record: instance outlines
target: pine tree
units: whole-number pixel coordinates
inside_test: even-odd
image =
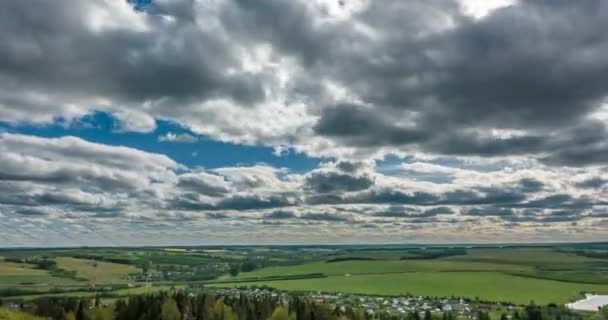
[[[181,314],[175,301],[173,298],[165,298],[161,308],[161,320],[181,320]]]

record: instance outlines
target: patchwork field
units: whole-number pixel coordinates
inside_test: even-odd
[[[405,293],[445,297],[460,296],[472,298],[477,297],[483,300],[502,301],[524,304],[533,300],[538,303],[562,303],[580,297],[581,292],[608,293],[608,277],[605,272],[595,271],[608,265],[608,261],[604,259],[597,259],[540,248],[520,248],[498,249],[470,249],[467,254],[444,257],[438,259],[406,260],[359,260],[332,262],[321,262],[290,266],[282,266],[270,267],[242,273],[235,277],[224,277],[220,280],[228,282],[234,279],[234,283],[214,284],[218,286],[268,286],[284,290],[342,292],[381,295],[397,295]],[[288,279],[292,276],[316,275],[320,277],[307,279]]]
[[[123,283],[127,282],[126,277],[130,274],[136,273],[141,270],[131,265],[113,263],[65,257],[59,257],[55,259],[59,268],[70,271],[76,271],[76,276],[79,278],[83,278],[95,283]]]
[[[48,271],[44,270],[36,269],[34,265],[18,263],[7,262],[3,260],[0,260],[0,288],[18,287],[25,286],[50,286],[63,285],[67,286],[72,285],[78,285],[77,281],[70,279],[52,276]]]
[[[0,258],[0,289],[19,289],[23,292],[4,291],[3,296],[21,299],[32,299],[43,296],[91,296],[95,291],[88,291],[91,283],[104,288],[109,297],[143,293],[175,287],[193,286],[224,287],[267,286],[285,290],[338,292],[379,295],[393,295],[408,294],[441,297],[461,296],[466,298],[527,304],[531,301],[542,304],[551,302],[562,303],[579,298],[582,292],[608,293],[608,258],[602,258],[608,251],[608,245],[576,245],[553,246],[525,246],[504,248],[474,247],[447,248],[414,246],[410,247],[380,246],[288,247],[134,248],[100,248],[6,251],[1,256],[31,263],[6,262]],[[155,287],[149,289],[141,287],[127,288],[127,283],[142,284],[145,278],[142,273],[142,265],[149,265]],[[54,261],[56,266],[44,271],[34,264],[41,259]],[[137,275],[139,280],[127,280],[128,275]]]
[[[339,275],[352,274],[375,274],[431,271],[438,272],[461,271],[521,271],[530,270],[530,266],[522,266],[483,262],[436,260],[370,260],[368,261],[351,261],[329,262],[322,262],[292,266],[283,266],[271,267],[255,270],[251,272],[244,272],[233,278],[234,279],[263,278],[267,277],[288,276],[312,274]],[[231,279],[226,277],[223,279]]]
[[[294,280],[262,281],[248,284],[260,286],[264,285],[285,290],[306,291],[343,292],[377,295],[397,295],[409,293],[416,295],[444,297],[458,296],[476,298],[483,300],[513,302],[519,304],[524,304],[532,301],[543,304],[551,302],[562,303],[578,297],[581,291],[608,293],[608,285],[600,285],[580,284],[512,276],[507,274],[492,272],[417,272],[411,273],[370,275],[330,276],[325,278]],[[244,286],[243,282],[235,284],[220,284],[217,286]]]

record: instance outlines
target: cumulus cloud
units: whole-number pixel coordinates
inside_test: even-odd
[[[531,155],[551,165],[598,165],[606,162],[606,122],[595,116],[608,93],[605,87],[607,39],[604,34],[606,5],[603,1],[500,1],[484,6],[472,1],[413,1],[406,6],[396,0],[379,4],[372,1],[334,6],[325,2],[263,0],[253,4],[241,1],[196,2],[185,0],[174,2],[158,1],[138,11],[126,2],[76,2],[65,0],[60,3],[39,3],[36,9],[48,13],[43,17],[34,14],[30,6],[14,0],[7,4],[0,37],[6,45],[0,52],[1,62],[0,118],[6,121],[48,123],[59,117],[70,119],[98,109],[112,113],[119,119],[120,130],[145,132],[155,129],[155,119],[169,119],[217,140],[292,148],[309,154],[365,158],[400,152],[402,148],[433,153],[482,156]],[[168,134],[159,140],[191,142],[193,138]],[[578,27],[575,31],[562,21],[575,21]]]
[[[155,229],[190,222],[185,228],[225,226],[242,231],[256,223],[281,224],[288,236],[303,240],[312,233],[327,237],[348,236],[349,228],[323,229],[327,225],[358,224],[360,232],[411,231],[411,236],[434,237],[414,224],[429,223],[447,239],[461,226],[468,234],[502,234],[508,223],[521,225],[521,234],[533,239],[535,228],[565,233],[564,223],[574,222],[591,237],[599,232],[595,225],[608,205],[606,170],[608,163],[608,71],[608,4],[602,0],[480,1],[473,0],[349,1],[337,6],[335,1],[230,1],[159,0],[135,9],[129,1],[38,1],[34,4],[13,0],[4,4],[0,22],[0,100],[0,122],[10,126],[73,123],[98,110],[116,118],[115,131],[148,133],[161,143],[196,143],[201,136],[216,141],[275,148],[277,158],[291,152],[324,159],[317,168],[301,171],[260,163],[208,169],[183,166],[165,155],[130,148],[93,143],[77,137],[43,138],[0,129],[0,214],[25,228],[37,228],[24,219],[63,219],[79,231],[76,218],[103,227],[119,220],[125,234],[131,224],[146,225],[145,234],[154,235]],[[189,133],[155,132],[159,120],[177,124]],[[268,236],[261,225],[258,236]]]

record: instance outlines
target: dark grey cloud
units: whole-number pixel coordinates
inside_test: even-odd
[[[591,208],[595,203],[591,198],[583,197],[578,198],[566,193],[561,193],[547,196],[542,198],[528,201],[518,204],[514,204],[514,206],[522,207],[527,208],[536,208],[559,209],[578,209]]]
[[[281,210],[277,210],[272,212],[265,215],[264,216],[265,219],[271,219],[275,220],[290,219],[295,218],[296,216],[293,212]]]
[[[221,177],[208,174],[200,173],[198,174],[186,174],[180,175],[177,185],[182,188],[199,193],[200,194],[209,196],[214,197],[220,197],[225,195],[229,193],[230,189],[227,183]]]
[[[336,167],[337,168],[342,171],[348,173],[354,173],[360,170],[366,166],[363,163],[359,162],[347,161],[343,160],[337,162]]]
[[[209,219],[216,220],[220,220],[229,218],[229,217],[226,213],[218,212],[210,212],[212,213],[207,213],[206,216]]]
[[[447,207],[438,207],[434,208],[428,209],[424,211],[424,214],[429,216],[438,215],[444,215],[453,214],[454,212],[451,208]]]
[[[457,1],[395,1],[371,2],[360,10],[347,3],[340,10],[353,12],[343,20],[305,1],[228,1],[201,6],[192,1],[158,2],[138,14],[124,4],[62,1],[50,3],[41,0],[34,5],[9,0],[0,20],[0,40],[7,45],[0,49],[0,120],[48,122],[57,117],[78,117],[95,108],[117,114],[127,130],[152,130],[156,118],[169,119],[224,141],[253,144],[296,146],[305,152],[336,154],[340,148],[317,149],[328,144],[310,144],[311,139],[320,137],[354,149],[356,156],[365,157],[382,148],[385,154],[414,149],[438,154],[496,156],[531,155],[548,164],[573,166],[606,164],[608,132],[604,123],[589,119],[608,95],[608,67],[606,26],[608,6],[603,0],[575,1],[521,1],[476,20],[464,15]],[[275,121],[295,123],[284,130],[266,130],[271,123],[260,121],[241,127],[246,108],[253,112],[276,103],[288,106],[294,103],[305,105],[299,117],[319,117],[314,127],[290,113]],[[287,85],[280,85],[279,72],[266,65],[256,69],[251,62],[262,46],[267,46],[269,63],[291,61]],[[216,112],[200,105],[225,100],[231,112]],[[345,89],[346,95],[336,96],[326,84]],[[330,23],[317,23],[323,19],[335,19]],[[112,21],[98,17],[113,16]],[[279,118],[282,112],[271,112]]]
[[[448,154],[493,156],[502,155],[552,153],[544,162],[552,164],[581,165],[605,163],[606,144],[582,145],[576,143],[581,128],[593,125],[584,117],[598,108],[608,93],[606,86],[608,59],[601,53],[608,48],[608,37],[599,31],[606,27],[606,4],[601,1],[578,3],[566,1],[523,1],[518,4],[495,12],[477,21],[456,18],[456,27],[422,37],[399,34],[399,38],[387,37],[385,43],[370,45],[369,52],[344,53],[341,59],[325,66],[334,71],[339,80],[359,95],[368,106],[343,105],[325,108],[315,129],[318,134],[336,139],[349,145],[364,148],[372,146],[417,146],[427,151]],[[365,17],[376,31],[391,28],[368,15],[388,17],[392,14],[373,7]],[[491,129],[520,130],[524,134],[508,137],[495,137],[490,134]],[[576,21],[581,28],[573,29],[562,21]],[[560,137],[573,137],[566,145],[559,143]],[[385,59],[371,59],[382,51]],[[597,135],[605,140],[607,136],[601,129]],[[404,128],[404,123],[416,123]]]
[[[392,119],[374,109],[348,104],[333,106],[324,109],[320,119],[314,128],[315,132],[320,135],[337,138],[349,145],[365,147],[383,145],[400,145],[421,142],[428,138],[429,134],[420,129],[400,127],[392,123]]]
[[[353,202],[384,204],[399,204],[422,205],[438,204],[440,198],[436,195],[424,192],[419,192],[407,193],[396,190],[379,190],[364,194],[352,199]]]
[[[38,208],[27,208],[23,209],[15,210],[14,213],[19,215],[30,216],[45,216],[49,215],[49,212],[45,210]]]
[[[481,207],[483,208],[475,207],[477,208],[472,208],[467,210],[465,214],[471,216],[510,216],[514,215],[514,211],[513,210],[508,208],[486,207]]]
[[[519,185],[521,189],[523,192],[532,193],[540,191],[543,189],[544,185],[542,182],[536,179],[532,178],[524,178],[519,181]]]
[[[222,70],[240,63],[230,44],[196,27],[194,21],[186,19],[176,19],[176,23],[165,23],[160,16],[148,15],[143,19],[150,29],[143,27],[134,29],[127,27],[128,21],[120,21],[118,15],[116,23],[125,23],[125,26],[103,27],[104,21],[95,21],[87,15],[95,14],[92,10],[103,8],[110,12],[121,7],[102,4],[96,8],[84,3],[65,0],[52,3],[40,1],[35,4],[37,11],[18,1],[7,3],[3,11],[1,39],[7,44],[0,53],[1,58],[0,69],[5,75],[9,75],[12,82],[25,88],[41,88],[70,94],[74,96],[90,95],[110,97],[126,102],[152,100],[169,97],[174,97],[181,101],[219,96],[226,96],[245,101],[260,100],[264,94],[259,81],[252,75],[229,76]],[[189,5],[189,11],[194,12],[193,2],[181,2]],[[172,8],[166,7],[166,15],[174,15]],[[39,11],[46,13],[43,17],[35,13]]]
[[[264,196],[258,195],[235,195],[224,198],[216,203],[202,201],[195,196],[191,195],[181,195],[181,196],[171,200],[168,205],[171,209],[177,210],[196,211],[238,210],[245,210],[268,209],[292,206],[297,204],[285,196],[279,195]]]
[[[365,175],[353,175],[346,173],[331,171],[316,171],[307,176],[306,181],[306,186],[315,192],[322,193],[357,191],[368,189],[374,184],[373,179]]]
[[[578,221],[584,218],[582,210],[542,210],[526,209],[522,210],[521,214],[508,214],[500,215],[500,218],[506,221],[513,222],[522,222],[549,223],[572,222]]]
[[[445,215],[452,214],[455,212],[448,207],[440,207],[432,208],[422,211],[407,207],[397,206],[390,206],[388,209],[372,213],[373,215],[378,217],[395,218],[427,218],[434,217],[440,215]]]
[[[462,190],[446,192],[442,201],[445,204],[465,205],[504,204],[515,204],[523,201],[527,198],[524,194],[518,191],[492,187],[485,187],[474,190]]]
[[[592,178],[578,183],[576,184],[579,188],[592,189],[599,189],[605,186],[608,186],[608,179],[604,179],[597,177],[596,178]]]
[[[352,217],[348,216],[339,214],[331,213],[325,212],[327,213],[307,213],[300,216],[300,219],[307,220],[320,221],[339,222],[350,221]]]

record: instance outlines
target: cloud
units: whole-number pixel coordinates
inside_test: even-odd
[[[455,235],[488,242],[497,238],[550,240],[556,234],[566,234],[564,223],[577,221],[577,235],[567,235],[573,239],[603,236],[593,225],[607,206],[605,173],[608,162],[608,68],[607,3],[601,0],[481,1],[469,0],[349,1],[340,6],[330,1],[221,1],[159,0],[142,7],[126,1],[41,1],[35,6],[16,0],[6,2],[0,32],[0,88],[0,210],[16,224],[24,219],[43,220],[76,216],[103,227],[119,226],[117,233],[129,234],[136,223],[146,224],[145,234],[159,240],[159,230],[171,235],[171,227],[184,235],[189,228],[223,239],[274,237],[263,226],[279,223],[286,239],[349,239],[354,224],[366,235],[391,234],[390,240],[454,239]],[[125,147],[90,142],[78,137],[45,138],[11,132],[30,132],[28,125],[75,125],[96,112],[108,113],[116,119],[114,135],[133,131],[165,143],[196,143],[200,137],[232,144],[270,147],[281,161],[294,154],[322,159],[316,169],[286,168],[263,163],[207,169],[179,164],[168,156]],[[158,120],[184,128],[187,133],[156,132]],[[504,233],[508,223],[518,224],[518,232]]]
[[[499,208],[493,207],[479,208],[475,207],[477,208],[472,208],[466,211],[466,215],[475,216],[510,216],[514,215],[514,211],[512,209],[506,208]]]
[[[155,128],[157,119],[171,120],[215,140],[289,148],[312,155],[343,156],[362,159],[400,153],[405,150],[443,154],[491,157],[517,155],[533,156],[550,165],[599,165],[607,162],[605,121],[591,120],[608,94],[605,87],[607,59],[603,53],[608,40],[604,34],[606,4],[600,0],[580,2],[564,1],[536,1],[500,2],[482,6],[470,1],[412,1],[407,7],[398,1],[333,6],[324,2],[263,0],[254,5],[240,1],[224,1],[204,4],[183,0],[175,2],[158,1],[138,11],[126,2],[72,3],[68,0],[36,7],[47,14],[41,18],[19,0],[6,4],[7,17],[21,17],[2,19],[0,38],[7,46],[1,50],[0,119],[10,122],[50,123],[58,118],[73,119],[95,110],[110,112],[119,119],[119,130],[149,132]],[[190,137],[169,134],[160,140],[192,142]],[[578,142],[594,130],[596,139],[582,144]],[[562,21],[576,21],[577,30],[572,30]]]
[[[265,219],[279,220],[296,218],[296,216],[293,212],[281,210],[277,210],[269,213],[264,216]]]
[[[540,191],[543,189],[544,185],[542,182],[536,179],[532,178],[524,178],[519,181],[520,186],[522,191],[525,192],[531,192],[531,193]]]
[[[200,194],[215,197],[220,197],[230,193],[230,187],[227,181],[225,181],[224,177],[203,172],[196,172],[194,173],[185,173],[179,176],[177,186]]]
[[[333,222],[343,222],[351,220],[351,217],[344,215],[333,213],[308,213],[301,216],[300,217],[301,219],[306,220],[320,221]]]
[[[196,143],[198,140],[198,138],[192,135],[185,133],[181,134],[171,133],[173,132],[169,132],[164,135],[159,136],[158,139],[159,142],[165,142],[186,143]]]
[[[392,205],[385,210],[378,211],[373,213],[373,215],[378,217],[393,218],[428,218],[437,216],[442,215],[449,215],[454,213],[454,211],[448,207],[437,207],[429,209],[423,211],[413,208],[397,206]]]
[[[587,180],[585,180],[576,184],[578,187],[588,189],[599,189],[603,187],[608,185],[608,179],[604,179],[597,177],[596,178],[592,178]]]
[[[347,191],[361,191],[370,188],[373,184],[373,180],[367,176],[358,176],[337,172],[328,172],[318,171],[310,174],[306,179],[306,186],[315,192],[320,193],[342,192]]]
[[[83,184],[90,184],[90,188],[109,189],[121,189],[145,188],[151,185],[155,180],[160,181],[174,179],[174,171],[180,166],[165,155],[148,153],[134,149],[91,143],[75,137],[49,138],[41,138],[17,134],[1,133],[0,138],[0,180],[9,181],[33,181],[54,186],[61,185],[79,186]]]

